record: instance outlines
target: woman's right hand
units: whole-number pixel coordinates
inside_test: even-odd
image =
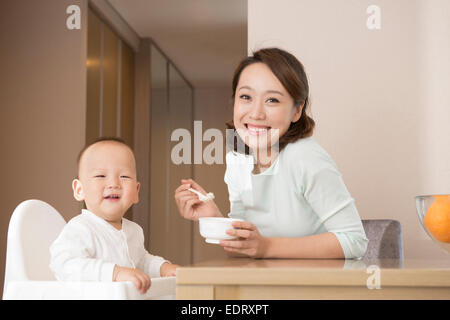
[[[198,191],[206,195],[206,191],[192,179],[182,179],[181,182],[182,183],[175,191],[175,200],[179,211],[182,216],[187,219],[192,220],[197,220],[202,217],[222,217],[220,211],[213,200],[211,200],[204,202],[199,200],[198,195],[188,190],[190,188]]]

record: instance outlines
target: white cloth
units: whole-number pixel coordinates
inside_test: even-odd
[[[360,258],[366,253],[368,241],[353,199],[349,193],[335,164],[328,154],[313,138],[309,137],[288,144],[281,152],[269,168],[260,174],[253,174],[253,157],[229,151],[226,156],[227,166],[224,179],[228,186],[230,203],[230,217],[243,219],[252,222],[263,236],[270,237],[298,237],[329,232],[334,233],[340,242],[346,258]]]
[[[160,277],[160,267],[166,260],[161,257],[149,254],[144,247],[144,236],[142,228],[137,224],[124,218],[122,220],[122,229],[118,230],[106,221],[87,210],[83,209],[81,214],[70,220],[50,247],[50,268],[57,280],[68,281],[112,281],[114,266],[117,265],[122,267],[137,268],[151,277]]]

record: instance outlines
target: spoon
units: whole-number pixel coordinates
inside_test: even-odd
[[[204,202],[211,200],[213,200],[215,198],[214,194],[210,192],[205,195],[204,195],[198,191],[191,188],[188,189],[188,190],[198,195],[200,200]]]

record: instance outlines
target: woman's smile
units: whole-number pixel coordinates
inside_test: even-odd
[[[249,134],[254,136],[267,135],[269,130],[272,128],[269,126],[259,125],[247,123],[245,123],[245,126]]]

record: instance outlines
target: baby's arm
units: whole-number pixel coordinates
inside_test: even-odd
[[[180,267],[179,265],[173,264],[169,262],[166,262],[162,264],[160,269],[160,273],[162,277],[176,276],[176,269]]]
[[[50,268],[58,280],[67,281],[132,281],[136,287],[141,293],[145,293],[151,285],[149,276],[139,270],[118,266],[113,263],[94,258],[95,256],[94,240],[92,234],[89,229],[82,225],[74,223],[69,223],[64,228],[59,236],[50,247],[50,256],[51,254]]]
[[[171,264],[170,262],[159,256],[156,256],[149,253],[143,247],[142,249],[141,258],[140,258],[136,267],[141,270],[148,274],[151,278],[164,276],[163,273],[163,268],[165,272],[165,268],[162,266],[166,264]]]
[[[146,250],[144,246],[144,236],[142,228],[138,225],[134,223],[137,239],[137,244],[138,257],[137,261],[136,268],[142,270],[152,278],[156,277],[175,276],[175,269],[180,266],[169,263],[170,262],[159,256],[153,255]]]
[[[113,272],[115,264],[94,258],[95,254],[94,241],[90,232],[82,225],[69,223],[64,228],[58,237],[50,247],[50,268],[57,280],[66,281],[113,281]]]
[[[146,293],[149,288],[151,284],[151,280],[149,276],[143,272],[138,269],[134,269],[125,267],[122,267],[115,265],[113,275],[113,281],[132,281],[133,283],[140,292],[142,294]]]

